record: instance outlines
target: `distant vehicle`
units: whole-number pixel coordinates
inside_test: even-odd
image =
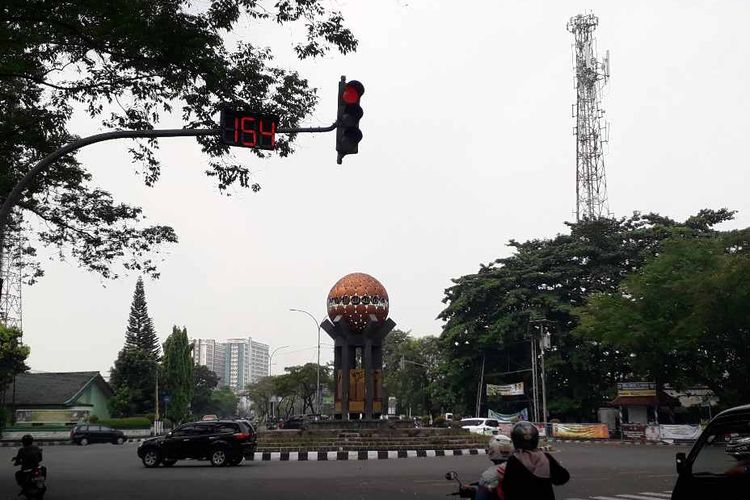
[[[682,452],[676,453],[676,463],[678,478],[672,493],[672,500],[693,500],[711,498],[726,500],[734,500],[747,499],[750,486],[750,404],[723,411],[711,420],[699,437],[688,454]]]
[[[292,417],[283,423],[283,429],[306,429],[310,422],[322,420],[321,419],[320,415],[308,414],[310,415],[297,415]]]
[[[460,421],[461,428],[466,429],[473,433],[488,435],[495,435],[499,433],[499,423],[496,419],[482,418],[465,418]]]
[[[204,415],[201,420],[202,421],[218,421],[219,419],[217,415],[212,415]]]
[[[91,443],[102,443],[123,444],[127,439],[123,432],[106,426],[95,424],[86,424],[82,425],[77,425],[70,431],[70,438],[73,443],[80,445],[85,446]]]
[[[252,458],[257,446],[257,436],[253,427],[244,421],[221,420],[217,421],[203,421],[181,425],[166,435],[145,440],[139,446],[137,452],[145,467],[150,468],[156,467],[160,464],[166,467],[171,467],[179,460],[187,459],[202,460],[209,460],[213,466],[238,465],[242,462],[243,458]]]

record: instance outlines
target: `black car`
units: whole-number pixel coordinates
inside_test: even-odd
[[[73,443],[80,445],[87,445],[91,443],[102,443],[123,444],[127,439],[123,432],[103,425],[93,424],[87,424],[83,425],[76,425],[71,431],[70,438]]]
[[[169,467],[175,464],[178,460],[186,459],[209,460],[213,466],[239,465],[244,458],[252,458],[257,445],[257,436],[252,426],[247,421],[223,421],[204,421],[186,424],[182,425],[165,435],[145,440],[139,445],[137,453],[144,465],[149,468],[156,467],[160,464]]]
[[[280,427],[284,429],[301,429],[303,430],[308,428],[308,423],[321,420],[320,415],[309,414],[307,415],[296,415],[292,417],[288,420],[284,422]]]
[[[750,404],[726,410],[717,415],[705,428],[689,453],[677,453],[677,471],[679,475],[672,496],[672,500],[703,500],[707,498],[726,500],[737,500],[749,498],[750,486]]]

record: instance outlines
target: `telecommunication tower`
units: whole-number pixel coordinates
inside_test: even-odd
[[[21,293],[22,283],[22,256],[20,240],[10,235],[6,240],[6,244],[0,264],[0,323],[8,327],[14,327],[22,329],[22,297]]]
[[[603,148],[604,143],[608,142],[609,130],[601,104],[604,86],[608,83],[610,72],[608,51],[601,62],[597,57],[594,32],[598,24],[598,18],[592,13],[573,16],[567,24],[567,28],[574,36],[573,52],[575,76],[576,103],[572,107],[572,115],[576,122],[574,133],[576,139],[576,221],[586,218],[593,219],[609,215]]]

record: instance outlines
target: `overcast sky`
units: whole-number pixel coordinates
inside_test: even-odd
[[[724,229],[750,226],[750,198],[747,194],[750,38],[747,22],[750,4],[740,1],[654,1],[602,2],[548,1],[339,0],[335,2],[361,43],[356,54],[300,63],[291,58],[290,30],[253,30],[255,40],[272,46],[280,60],[297,69],[318,88],[322,100],[308,121],[311,126],[333,122],[339,75],[360,80],[366,88],[360,152],[336,166],[333,133],[301,136],[294,157],[262,161],[240,150],[263,188],[258,194],[237,188],[224,197],[203,173],[208,162],[193,139],[162,139],[163,176],[155,188],[146,188],[126,155],[127,142],[100,144],[86,148],[78,156],[100,186],[120,200],[142,206],[151,223],[173,225],[181,241],[164,252],[160,280],[145,280],[148,307],[162,342],[175,324],[187,327],[190,336],[219,339],[250,336],[274,347],[290,345],[274,357],[274,369],[315,360],[316,329],[310,318],[287,309],[302,308],[323,319],[328,290],[344,274],[360,271],[377,277],[390,293],[392,317],[400,327],[417,335],[439,335],[441,301],[452,278],[477,271],[479,265],[508,254],[507,240],[552,236],[565,230],[575,208],[575,149],[571,105],[574,101],[571,41],[565,22],[572,16],[592,8],[601,21],[596,33],[600,53],[611,50],[611,78],[604,104],[612,128],[606,164],[611,210],[617,216],[653,211],[681,220],[705,207],[738,209],[737,219]],[[31,348],[30,365],[36,371],[109,370],[122,344],[136,275],[107,283],[69,263],[48,262],[44,279],[24,291],[24,338]],[[103,130],[97,125],[78,118],[71,129],[81,135]],[[330,343],[323,345],[323,361],[332,359]]]

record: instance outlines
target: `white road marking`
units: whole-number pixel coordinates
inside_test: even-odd
[[[598,496],[594,497],[590,497],[594,500],[622,500],[616,497],[601,496]]]
[[[435,450],[427,450],[426,452],[426,456],[429,457],[435,457],[436,455],[436,454]]]
[[[378,459],[378,452],[376,451],[368,451],[368,460],[373,459]]]
[[[655,497],[666,498],[668,499],[672,497],[671,492],[667,493],[647,492],[641,492],[638,494],[647,495],[653,496]]]

